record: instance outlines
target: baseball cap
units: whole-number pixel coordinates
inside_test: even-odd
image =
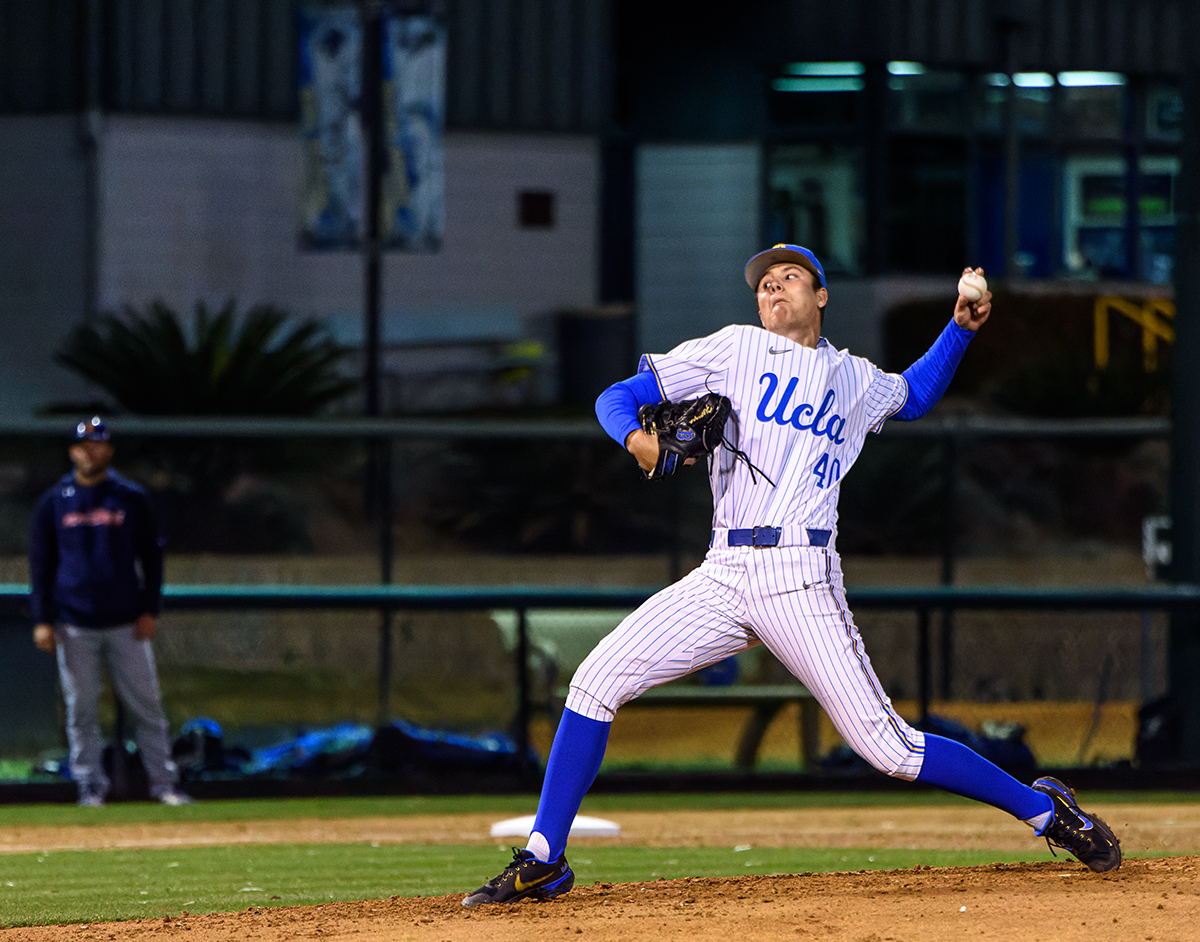
[[[75,442],[88,440],[93,441],[109,441],[110,434],[106,424],[99,416],[95,416],[89,420],[79,422],[70,439]]]
[[[748,284],[755,291],[763,275],[771,266],[784,262],[792,262],[808,270],[817,278],[817,288],[826,287],[826,283],[823,268],[813,252],[806,248],[797,245],[780,243],[752,257],[745,266],[745,277]]]

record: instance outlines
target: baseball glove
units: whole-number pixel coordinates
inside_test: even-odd
[[[659,456],[656,467],[646,476],[651,479],[666,477],[683,467],[687,460],[709,456],[724,439],[724,427],[732,409],[731,400],[718,394],[711,393],[695,399],[641,406],[638,413],[639,421],[644,432],[657,435],[659,446]]]

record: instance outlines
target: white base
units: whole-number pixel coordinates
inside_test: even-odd
[[[620,826],[614,822],[589,816],[577,815],[570,828],[569,837],[611,837],[620,835]],[[528,838],[533,829],[535,818],[534,814],[498,822],[491,826],[491,837],[515,837]]]

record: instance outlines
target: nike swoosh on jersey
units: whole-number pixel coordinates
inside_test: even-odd
[[[777,350],[773,347],[769,347],[768,352],[773,355],[782,354],[786,353],[791,352],[791,348],[785,348]]]

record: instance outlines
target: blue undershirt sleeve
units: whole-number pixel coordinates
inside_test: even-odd
[[[626,438],[631,432],[641,427],[637,415],[639,408],[647,404],[657,404],[664,401],[656,379],[652,370],[645,370],[632,377],[614,384],[601,393],[596,402],[596,415],[604,431],[624,448]]]
[[[945,392],[966,349],[976,332],[960,327],[952,319],[927,352],[901,374],[908,384],[909,395],[904,405],[890,418],[903,421],[915,420],[926,414],[940,399]]]

